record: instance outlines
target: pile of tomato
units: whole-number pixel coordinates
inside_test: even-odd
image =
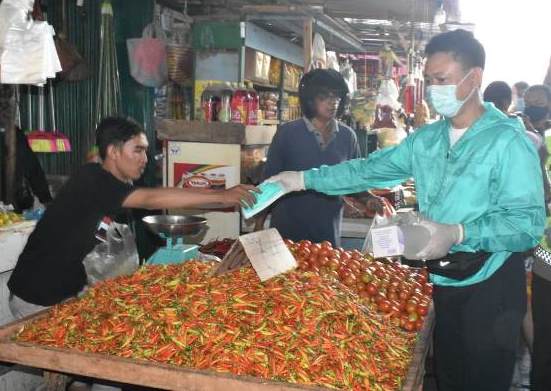
[[[341,248],[334,248],[330,242],[314,243],[306,240],[295,243],[289,240],[284,240],[298,262],[299,270],[316,272],[326,275],[331,275],[359,295],[361,302],[382,314],[388,315],[396,325],[409,332],[419,331],[423,326],[425,317],[429,310],[433,288],[428,281],[428,274],[426,269],[411,268],[389,260],[377,260],[357,250],[347,251]]]

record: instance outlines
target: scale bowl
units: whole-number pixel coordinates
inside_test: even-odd
[[[205,218],[194,216],[166,215],[152,215],[141,218],[142,220],[151,231],[163,238],[171,238],[190,237],[197,236],[202,233],[207,229],[207,221]]]

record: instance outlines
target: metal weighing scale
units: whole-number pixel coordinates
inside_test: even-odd
[[[147,227],[154,233],[166,241],[166,246],[158,249],[147,261],[148,264],[165,264],[180,263],[192,259],[196,259],[199,254],[198,250],[199,246],[195,244],[184,244],[184,240],[189,241],[202,235],[208,228],[206,219],[201,217],[193,216],[162,215],[145,216],[142,220]]]

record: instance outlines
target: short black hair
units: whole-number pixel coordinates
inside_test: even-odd
[[[315,98],[328,92],[335,93],[341,100],[336,114],[337,118],[342,116],[348,104],[349,89],[344,77],[338,72],[332,69],[315,69],[305,74],[302,78],[299,85],[299,96],[301,109],[303,114],[306,118],[311,119],[316,116],[315,102]]]
[[[485,51],[481,43],[475,38],[471,32],[461,29],[455,30],[439,34],[433,37],[426,46],[424,54],[428,57],[437,53],[448,53],[456,60],[462,64],[465,71],[475,67],[485,68]]]
[[[96,129],[96,142],[101,160],[105,160],[108,147],[111,145],[120,146],[129,140],[138,135],[145,133],[142,127],[134,120],[130,118],[114,117],[105,117],[98,125]]]
[[[516,90],[518,94],[520,92],[524,93],[529,87],[529,85],[527,82],[523,81],[520,81],[515,83],[514,82],[513,86]]]
[[[530,91],[543,91],[546,96],[548,104],[550,104],[551,102],[551,89],[549,86],[542,84],[536,84],[538,85],[533,85],[528,88],[525,93],[525,95]]]
[[[499,109],[506,112],[508,109],[512,101],[512,90],[506,82],[502,81],[494,81],[488,85],[484,91],[483,96],[484,101],[493,103]]]

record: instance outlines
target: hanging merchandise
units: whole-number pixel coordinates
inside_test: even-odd
[[[389,80],[393,77],[393,73],[394,65],[403,66],[400,60],[392,49],[389,43],[385,42],[382,49],[379,53],[379,73],[383,79]]]
[[[4,84],[34,84],[41,85],[45,83],[48,78],[53,78],[61,69],[53,38],[55,34],[53,27],[44,21],[29,19],[28,15],[33,8],[33,0],[5,0],[0,3],[0,82]]]
[[[155,14],[159,14],[161,18],[161,25],[164,31],[167,31],[167,60],[168,76],[169,80],[181,85],[191,81],[193,72],[193,50],[190,44],[189,39],[193,19],[187,15],[187,1],[185,1],[183,11],[179,12],[165,8],[156,5]]]
[[[401,106],[398,100],[399,96],[399,91],[394,80],[386,79],[381,81],[376,100],[377,105],[388,106],[395,110],[399,110]]]
[[[113,10],[110,0],[104,0],[101,6],[100,50],[97,100],[96,101],[96,123],[99,123],[104,117],[117,115],[121,113],[121,93],[114,33],[113,24]],[[95,136],[93,131],[89,140],[91,145],[95,145]]]
[[[67,7],[66,0],[61,1],[62,28],[58,35],[54,39],[62,70],[58,73],[57,77],[61,80],[74,81],[86,80],[90,75],[89,67],[83,58],[72,43],[68,41],[67,14]]]
[[[127,39],[127,45],[130,69],[130,73],[135,80],[146,87],[160,87],[168,81],[167,58],[166,44],[165,43],[166,38],[158,23],[155,22],[145,27],[141,38]]]
[[[327,55],[325,43],[323,38],[318,32],[314,36],[312,47],[312,64],[309,69],[327,69]]]
[[[415,106],[416,84],[414,79],[413,74],[409,74],[407,78],[407,82],[405,88],[404,87],[403,100],[404,110],[406,114],[413,114],[414,112]]]
[[[341,69],[339,65],[336,52],[332,51],[328,51],[326,55],[327,61],[327,69],[332,69],[338,72],[341,72]]]
[[[45,101],[44,92],[46,87],[38,87],[38,109],[39,123],[38,129],[32,131],[27,134],[27,138],[29,145],[34,152],[44,153],[71,152],[71,145],[69,139],[57,129],[54,102],[54,90],[52,82],[48,81],[47,86],[49,89],[49,107],[51,123],[51,131],[46,131],[45,110]],[[29,126],[32,130],[32,114],[30,100],[30,86],[28,92],[28,110]]]
[[[340,72],[343,77],[344,78],[349,90],[350,96],[353,97],[357,90],[357,76],[355,71],[350,63],[348,58],[340,69]]]

